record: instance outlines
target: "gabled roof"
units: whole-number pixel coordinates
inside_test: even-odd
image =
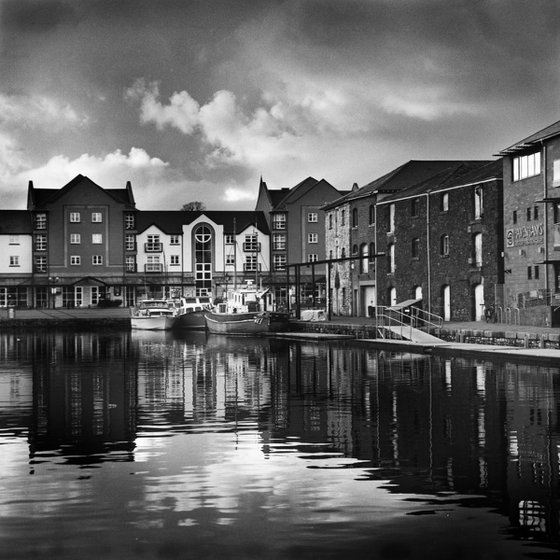
[[[540,142],[554,137],[560,135],[560,121],[558,121],[537,132],[501,151],[500,151],[498,155],[504,156],[524,151],[536,147]]]
[[[32,181],[29,182],[28,191],[28,209],[39,208],[53,203],[65,194],[80,184],[86,182],[98,189],[118,202],[129,206],[134,207],[135,203],[130,182],[127,182],[125,189],[108,189],[99,186],[86,176],[79,174],[68,183],[61,188],[57,189],[49,188],[35,188]]]
[[[444,191],[456,187],[470,185],[494,179],[498,180],[502,178],[502,171],[503,167],[501,159],[493,161],[480,161],[477,166],[471,162],[448,168],[435,175],[427,179],[409,187],[396,192],[383,199],[379,204],[381,205],[392,202],[409,198],[425,193]]]
[[[20,234],[32,234],[32,229],[31,214],[26,210],[0,210],[0,234],[11,234],[15,235]]]
[[[136,220],[137,229],[140,233],[153,225],[166,234],[182,234],[182,226],[190,224],[201,216],[206,216],[211,222],[224,226],[224,232],[228,234],[240,233],[248,227],[255,225],[262,232],[268,234],[269,228],[263,212],[257,211],[204,211],[138,211]]]
[[[473,160],[411,160],[386,174],[356,190],[352,191],[345,196],[325,206],[325,210],[336,207],[342,204],[355,200],[368,197],[378,193],[389,194],[417,184],[442,173],[448,172],[462,165],[465,172],[472,168],[488,163],[488,161]]]

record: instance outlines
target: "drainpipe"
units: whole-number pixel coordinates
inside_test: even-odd
[[[428,313],[431,313],[431,262],[430,251],[431,253],[430,244],[430,202],[429,193],[426,193],[426,243],[427,249],[426,253],[427,257],[427,273],[428,309],[427,308]]]
[[[544,268],[545,280],[545,289],[546,297],[548,297],[549,287],[549,265],[547,264],[548,258],[548,203],[545,202],[543,211],[544,217],[544,258],[545,264]],[[540,139],[543,157],[542,165],[543,173],[543,185],[544,199],[548,199],[547,176],[547,159],[546,148],[542,139]]]

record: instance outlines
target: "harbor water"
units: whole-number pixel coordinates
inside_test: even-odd
[[[438,357],[376,350],[356,341],[324,342],[210,335],[202,333],[134,332],[107,329],[87,332],[48,330],[0,334],[0,556],[1,560],[41,559],[413,559],[558,558],[560,536],[560,368],[456,357]]]

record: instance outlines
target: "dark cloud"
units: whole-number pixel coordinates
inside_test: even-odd
[[[60,25],[70,23],[75,21],[76,17],[74,9],[69,2],[44,0],[6,0],[2,6],[1,21],[5,31],[26,32],[31,33],[44,32]]]

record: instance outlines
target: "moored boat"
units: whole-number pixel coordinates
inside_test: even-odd
[[[211,306],[211,299],[208,297],[181,297],[178,306],[178,311],[172,328],[183,329],[205,329],[206,325],[205,316]]]
[[[256,334],[272,332],[277,332],[287,327],[288,323],[288,315],[283,313],[260,312],[231,313],[216,311],[208,311],[205,316],[206,324],[209,332],[215,334]]]
[[[177,308],[166,300],[149,299],[142,301],[138,306],[131,308],[131,328],[135,329],[152,330],[168,330],[172,328],[177,314]]]

